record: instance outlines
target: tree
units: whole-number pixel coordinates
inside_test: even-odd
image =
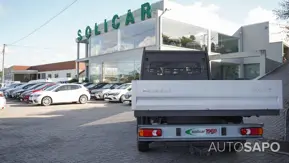
[[[167,44],[167,46],[170,42],[170,37],[164,34],[162,34],[163,44]]]
[[[274,13],[279,19],[284,20],[288,19],[289,17],[289,0],[283,0],[283,1],[279,3],[280,8],[278,9],[273,10]]]
[[[189,42],[190,44],[193,40],[190,38],[184,37],[184,36],[180,38],[181,45],[182,47],[186,47]]]

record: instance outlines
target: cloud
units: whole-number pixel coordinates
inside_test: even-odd
[[[240,24],[221,18],[219,13],[220,7],[214,4],[206,5],[205,6],[202,2],[198,2],[191,4],[193,5],[183,6],[169,1],[168,3],[168,7],[169,11],[164,14],[164,17],[168,17],[172,19],[186,23],[192,24],[206,28],[210,28],[215,31],[217,31],[228,34],[233,34],[240,26]]]
[[[259,6],[249,11],[244,21],[245,26],[246,25],[251,24],[264,22],[269,21],[270,25],[269,24],[270,42],[274,42],[281,41],[281,40],[286,41],[287,37],[288,29],[284,28],[286,23],[286,21],[277,20],[277,18],[271,10],[267,10]]]
[[[250,24],[258,23],[268,21],[273,22],[277,22],[276,18],[277,18],[273,13],[272,11],[268,10],[265,9],[259,6],[249,11],[246,18],[245,17],[244,23],[245,25]]]

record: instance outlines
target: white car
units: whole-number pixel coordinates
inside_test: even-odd
[[[132,98],[132,91],[131,90],[124,95],[123,103],[126,103],[131,104]]]
[[[108,84],[99,89],[97,89],[91,90],[91,96],[93,96],[96,98],[94,99],[100,100],[104,99],[104,94],[109,92],[110,91],[114,89],[117,89],[120,85],[121,87],[122,83],[111,83],[113,84]]]
[[[6,105],[6,99],[3,92],[1,90],[0,93],[0,110],[4,109]]]
[[[83,104],[87,103],[88,100],[90,100],[90,95],[88,89],[83,86],[84,85],[78,84],[57,84],[55,85],[50,87],[44,91],[34,93],[29,96],[29,102],[35,104],[40,104],[44,106],[48,106],[55,103],[70,103],[77,102]]]
[[[104,100],[107,101],[123,102],[124,98],[124,95],[131,90],[132,84],[130,83],[126,83],[124,84],[123,84],[117,88],[110,91],[104,94]]]

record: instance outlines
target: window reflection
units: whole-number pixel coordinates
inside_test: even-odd
[[[181,47],[199,50],[206,50],[207,48],[207,29],[199,27],[193,25],[180,22],[166,18],[162,18],[162,34],[163,44],[168,45]]]
[[[106,82],[112,83],[115,82],[132,82],[130,81],[139,79],[140,71],[140,62],[137,62],[134,61],[130,62],[104,62],[103,65],[103,81]]]
[[[258,63],[254,63],[256,64],[245,64],[244,67],[244,75],[246,79],[253,79],[259,76],[260,74],[260,64]]]
[[[238,44],[239,46],[238,41],[239,39],[235,37],[231,36],[230,36],[216,32],[212,31],[211,34],[211,52],[213,52],[223,54],[238,52],[239,51]]]
[[[121,41],[121,50],[125,50],[142,47],[154,45],[156,44],[156,19],[150,19],[145,21],[137,23],[138,24],[128,26],[121,29],[120,28],[121,35],[120,33]]]
[[[89,69],[90,73],[90,81],[96,82],[100,82],[101,80],[102,70],[101,72],[102,67],[101,69],[102,65],[101,64],[91,63],[90,66],[90,71]]]
[[[100,35],[91,37],[90,42],[90,52],[91,56],[94,56],[102,54],[111,53],[118,51],[128,50],[131,49],[148,46],[151,46],[156,44],[156,19],[152,18],[141,22],[124,27],[122,27],[118,30],[114,30],[107,33],[104,33]]]

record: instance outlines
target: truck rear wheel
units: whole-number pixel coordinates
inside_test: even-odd
[[[138,147],[138,151],[141,152],[146,152],[150,150],[149,146],[149,142],[144,142],[138,141],[137,143]]]

